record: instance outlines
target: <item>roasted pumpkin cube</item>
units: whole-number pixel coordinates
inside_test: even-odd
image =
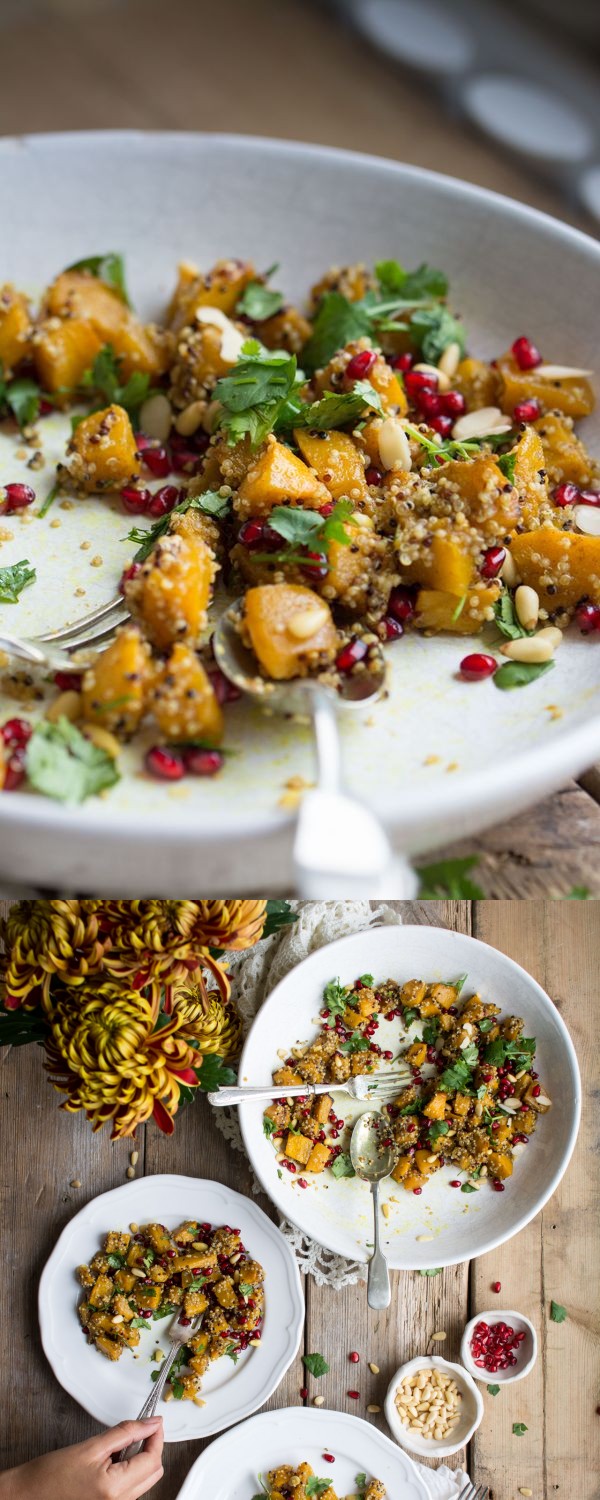
[[[334,539],[329,542],[327,557],[328,571],[320,587],[323,597],[337,600],[338,606],[355,618],[368,612],[383,613],[392,587],[399,579],[398,563],[392,539],[379,535],[368,522],[370,518],[364,517],[364,525],[349,521],[344,522],[344,529],[349,541],[346,545]]]
[[[495,457],[489,454],[469,459],[451,460],[440,467],[435,486],[442,497],[447,494],[450,498],[458,490],[468,516],[481,531],[485,538],[493,541],[513,527],[519,519],[519,498],[516,490],[502,472]]]
[[[121,1292],[113,1297],[111,1306],[111,1310],[114,1314],[122,1317],[127,1322],[131,1321],[134,1314],[126,1297]]]
[[[420,588],[417,596],[415,610],[415,623],[419,629],[435,632],[446,631],[451,633],[470,634],[476,632],[494,617],[494,605],[500,593],[499,585],[493,584],[486,587],[475,586],[460,597],[440,590]]]
[[[428,1176],[439,1169],[439,1160],[437,1160],[435,1152],[426,1148],[416,1151],[414,1160],[416,1167],[423,1176]]]
[[[80,1265],[77,1269],[77,1276],[80,1283],[86,1289],[93,1287],[96,1278],[88,1265]]]
[[[157,1223],[152,1223],[145,1226],[144,1231],[146,1236],[150,1242],[151,1246],[158,1256],[163,1256],[171,1247],[171,1238],[165,1227]]]
[[[423,1108],[423,1114],[428,1118],[432,1120],[440,1120],[444,1119],[447,1100],[447,1094],[438,1090]]]
[[[466,541],[461,541],[460,537],[453,537],[434,532],[431,539],[431,545],[421,557],[407,567],[401,567],[401,577],[404,584],[418,584],[455,595],[459,599],[465,594],[475,576],[475,563],[472,553],[468,549]],[[400,529],[396,543],[397,550],[402,550],[403,542],[402,528]]]
[[[113,1319],[114,1335],[118,1342],[123,1344],[129,1348],[134,1348],[138,1346],[140,1342],[140,1330],[136,1327],[132,1327],[125,1321],[115,1326]]]
[[[306,1165],[313,1148],[313,1142],[311,1138],[294,1132],[289,1132],[286,1137],[284,1149],[286,1154],[290,1159],[303,1165]]]
[[[173,342],[167,334],[153,325],[144,326],[127,306],[118,293],[100,279],[84,271],[67,271],[60,274],[48,289],[45,300],[45,310],[50,318],[74,319],[87,321],[99,337],[102,345],[110,344],[121,361],[120,374],[125,380],[136,370],[157,379],[169,366]]]
[[[157,671],[150,697],[150,707],[157,724],[167,740],[172,743],[206,741],[217,746],[223,738],[223,715],[208,675],[198,656],[184,641],[175,643],[161,668]]]
[[[200,1289],[192,1289],[185,1292],[184,1300],[184,1312],[186,1316],[195,1317],[204,1312],[209,1305],[207,1295]],[[215,1296],[218,1292],[218,1288],[215,1286]]]
[[[201,539],[175,532],[166,535],[157,542],[139,572],[125,587],[126,601],[133,615],[141,620],[146,637],[160,650],[165,651],[176,641],[186,638],[196,641],[206,622],[206,613],[217,568],[214,554]]]
[[[231,1277],[224,1277],[213,1287],[214,1296],[221,1306],[226,1310],[230,1310],[237,1307],[237,1294]]]
[[[172,1375],[168,1383],[173,1387],[176,1381],[179,1399],[188,1400],[195,1400],[200,1388],[197,1376],[193,1373],[187,1373],[179,1369],[176,1375]]]
[[[545,524],[537,530],[514,535],[511,544],[511,551],[520,581],[536,589],[542,606],[551,614],[558,610],[572,610],[582,598],[587,597],[594,603],[600,603],[600,538],[564,530]]]
[[[357,503],[365,498],[368,493],[363,459],[359,450],[350,435],[340,431],[316,432],[301,428],[294,431],[294,437],[302,456],[326,486],[335,501],[345,497]]]
[[[232,314],[245,286],[257,276],[252,263],[232,258],[218,261],[207,273],[203,273],[190,263],[184,262],[178,268],[178,282],[168,310],[168,320],[174,332],[192,322],[198,307],[215,307],[227,315]]]
[[[96,1346],[105,1357],[112,1361],[118,1360],[121,1356],[123,1345],[113,1338],[100,1334],[94,1340]]]
[[[332,661],[338,648],[338,637],[328,605],[307,588],[290,584],[259,585],[247,591],[244,603],[243,633],[266,676],[276,680],[285,680],[315,672]]]
[[[410,1171],[412,1166],[412,1159],[408,1156],[404,1155],[399,1157],[391,1174],[392,1178],[397,1182],[402,1182]]]
[[[417,979],[406,982],[403,986],[401,993],[401,1002],[403,1007],[411,1009],[416,1008],[418,1009],[427,992],[427,986],[425,982]]]
[[[498,385],[498,377],[495,369],[484,361],[468,356],[461,361],[458,367],[453,385],[464,397],[469,410],[477,410],[496,405]]]
[[[114,1290],[114,1286],[112,1278],[103,1273],[99,1275],[92,1288],[88,1300],[90,1305],[95,1308],[105,1308],[109,1306]]]
[[[144,714],[151,681],[150,650],[136,626],[127,625],[119,631],[112,642],[97,655],[93,663],[84,674],[82,690],[83,718],[117,732],[122,737],[130,736],[137,728]]]
[[[261,341],[267,348],[286,351],[298,354],[310,336],[311,330],[311,324],[295,306],[289,306],[284,308],[269,319],[261,320],[258,331]]]
[[[5,284],[0,289],[0,362],[5,379],[11,376],[14,368],[30,354],[32,329],[28,299],[11,284]]]
[[[115,1286],[125,1293],[130,1292],[135,1285],[136,1278],[126,1268],[121,1268],[115,1272],[114,1278]]]
[[[97,493],[118,490],[136,478],[140,471],[140,462],[137,452],[135,439],[129,416],[123,407],[113,404],[84,418],[77,426],[68,446],[69,461],[66,472],[78,490],[88,493]]]
[[[217,1254],[215,1250],[197,1250],[187,1248],[185,1252],[174,1256],[170,1262],[172,1274],[189,1271],[193,1272],[211,1270],[217,1265]]]
[[[447,1010],[456,1003],[457,995],[456,987],[445,983],[435,983],[429,986],[428,995],[442,1010]]]
[[[323,1124],[328,1120],[329,1114],[333,1104],[333,1097],[329,1094],[325,1093],[317,1097],[314,1102],[312,1108],[312,1116],[319,1124]]]
[[[278,1085],[297,1085],[302,1083],[302,1079],[299,1073],[287,1065],[275,1071],[273,1075],[273,1081]]]
[[[549,411],[537,419],[534,426],[541,440],[543,453],[543,461],[550,484],[554,486],[562,482],[569,482],[581,487],[589,486],[594,476],[594,463],[585,446],[573,429],[573,419],[555,411]]]
[[[281,1134],[283,1130],[287,1127],[290,1117],[290,1107],[282,1101],[276,1101],[267,1108],[264,1112],[264,1117],[273,1124],[275,1134]]]
[[[423,1042],[414,1042],[407,1050],[405,1055],[408,1062],[413,1066],[419,1067],[425,1062],[427,1053],[427,1045]]]
[[[319,1142],[312,1144],[312,1149],[305,1164],[305,1171],[313,1173],[318,1173],[322,1172],[329,1162],[330,1154],[330,1149],[325,1143]]]
[[[463,1117],[467,1115],[473,1101],[471,1096],[456,1093],[453,1103],[453,1113],[459,1116]]]
[[[35,367],[40,382],[45,390],[54,393],[57,405],[68,405],[81,383],[84,373],[93,366],[94,361],[102,346],[101,339],[91,324],[82,319],[60,319],[53,318],[42,324],[36,331],[33,350]]]
[[[534,397],[544,411],[556,409],[576,420],[593,412],[595,401],[593,389],[587,377],[577,375],[555,378],[544,375],[544,365],[523,371],[519,367],[511,351],[497,360],[497,369],[500,380],[499,404],[504,412],[512,414],[517,403]]]
[[[426,1176],[411,1165],[411,1168],[402,1179],[402,1185],[406,1191],[414,1191],[418,1188],[423,1189],[426,1185],[428,1180]]]
[[[521,517],[527,526],[532,526],[539,522],[540,507],[548,501],[548,486],[546,476],[544,449],[539,434],[531,425],[522,432],[514,453],[515,458],[513,482],[518,492],[521,503]]]
[[[131,1234],[117,1231],[110,1231],[106,1234],[104,1249],[107,1254],[117,1254],[124,1255],[128,1249],[131,1242]]]
[[[512,1175],[513,1169],[513,1161],[509,1154],[496,1151],[492,1151],[488,1159],[488,1163],[490,1171],[494,1178],[502,1180]]]
[[[147,1286],[138,1281],[133,1293],[134,1300],[138,1308],[153,1312],[157,1310],[160,1305],[162,1298],[162,1291],[161,1287],[155,1285]]]
[[[234,501],[234,508],[240,517],[268,515],[272,508],[285,502],[302,505],[310,509],[318,509],[331,500],[330,493],[309,467],[288,448],[271,435],[260,450],[242,480]]]

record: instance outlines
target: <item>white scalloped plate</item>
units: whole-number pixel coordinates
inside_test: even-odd
[[[220,136],[105,132],[0,141],[0,181],[4,221],[12,227],[2,244],[0,274],[37,295],[56,271],[86,254],[110,248],[124,251],[134,302],[144,315],[160,315],[172,287],[176,261],[184,256],[206,266],[225,253],[253,257],[259,266],[281,262],[280,284],[300,299],[328,264],[398,255],[407,266],[426,259],[445,268],[450,278],[453,305],[464,315],[472,349],[491,357],[521,332],[530,332],[548,358],[594,368],[598,355],[598,329],[594,325],[600,246],[564,224],[476,187],[405,165],[312,146]],[[489,682],[472,685],[455,678],[470,638],[410,636],[390,647],[391,694],[362,720],[343,725],[347,782],[378,811],[401,846],[422,851],[510,816],[578,772],[600,753],[600,652],[573,632],[550,675],[520,691],[501,693]],[[227,713],[227,745],[238,752],[215,781],[190,778],[174,787],[145,777],[138,746],[122,754],[123,780],[108,796],[71,809],[22,792],[0,798],[1,873],[18,882],[113,894],[116,868],[120,895],[186,896],[204,874],[210,892],[289,887],[293,815],[279,804],[289,776],[313,777],[309,731],[237,705]],[[0,610],[5,628],[23,633],[67,621],[110,595],[132,548],[123,539],[131,524],[116,502],[89,498],[64,511],[59,502],[43,522],[26,513],[11,519],[0,552],[2,565],[26,556],[37,565],[38,579],[17,605]],[[45,495],[66,420],[53,415],[42,422],[48,465],[39,475],[19,470],[13,441],[0,434],[0,482],[26,477]],[[584,432],[598,444],[598,422],[587,421]],[[45,232],[32,233],[31,203]],[[0,715],[16,712],[11,700],[0,704]]]
[[[103,1235],[111,1228],[127,1230],[130,1223],[160,1222],[173,1229],[187,1217],[239,1227],[245,1246],[265,1269],[265,1314],[261,1344],[242,1355],[235,1366],[227,1356],[213,1363],[202,1382],[203,1409],[188,1401],[161,1402],[166,1442],[200,1439],[224,1429],[260,1408],[277,1387],[298,1351],[304,1320],[304,1302],[298,1269],[292,1252],[277,1228],[254,1202],[218,1182],[181,1176],[160,1175],[144,1177],[101,1195],[85,1206],[65,1227],[42,1273],[39,1291],[39,1315],[43,1349],[56,1376],[67,1392],[99,1422],[109,1427],[138,1413],[150,1390],[151,1356],[158,1343],[165,1351],[170,1345],[160,1323],[141,1333],[138,1361],[126,1350],[114,1365],[85,1341],[76,1311],[81,1292],[74,1271],[101,1248]]]
[[[402,982],[414,977],[442,980],[468,972],[464,995],[477,991],[484,998],[525,1019],[525,1034],[537,1037],[536,1066],[554,1104],[517,1160],[514,1173],[502,1194],[485,1185],[468,1196],[449,1186],[450,1179],[463,1176],[449,1165],[440,1169],[417,1197],[389,1179],[381,1185],[382,1200],[390,1205],[389,1219],[382,1219],[382,1237],[390,1265],[398,1269],[434,1268],[462,1262],[483,1254],[513,1236],[538,1213],[558,1185],[575,1146],[580,1116],[580,1079],[575,1050],[561,1016],[549,997],[526,971],[500,951],[473,938],[441,928],[410,926],[384,927],[351,935],[314,952],[285,977],[260,1008],[244,1047],[238,1078],[244,1084],[268,1083],[270,1071],[278,1065],[277,1052],[313,1037],[324,986],[333,976],[348,984],[365,972],[380,981],[390,977]],[[239,1111],[245,1146],[259,1180],[282,1215],[329,1249],[350,1259],[366,1261],[371,1253],[366,1244],[374,1238],[369,1186],[354,1179],[336,1179],[328,1172],[316,1177],[306,1174],[307,1190],[298,1189],[296,1177],[277,1167],[273,1146],[263,1133],[261,1104],[245,1103]],[[365,1107],[336,1092],[335,1111],[347,1121],[354,1120]],[[400,1023],[380,1023],[379,1045],[395,1047]]]
[[[252,1500],[260,1488],[257,1477],[282,1464],[308,1462],[318,1476],[327,1475],[338,1495],[355,1493],[357,1473],[379,1478],[386,1486],[388,1500],[430,1500],[428,1488],[421,1474],[407,1454],[374,1426],[353,1415],[330,1410],[296,1407],[261,1414],[210,1445],[195,1462],[176,1500]],[[323,1462],[322,1453],[326,1450],[334,1455],[335,1463],[330,1465]]]

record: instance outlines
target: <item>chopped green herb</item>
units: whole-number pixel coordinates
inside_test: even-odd
[[[231,507],[230,499],[221,495],[218,491],[209,490],[198,496],[186,496],[174,507],[172,511],[159,519],[149,529],[133,527],[124,539],[138,545],[138,549],[135,554],[135,561],[145,561],[159,539],[169,531],[171,516],[185,513],[192,510],[208,515],[216,519],[222,519],[227,515]]]
[[[370,974],[364,974],[360,977],[359,981],[361,985],[367,988],[371,988],[374,983],[374,976]]]
[[[418,1274],[423,1277],[435,1277],[441,1274],[442,1268],[425,1268],[419,1270]]]
[[[370,319],[360,303],[351,303],[338,291],[327,292],[322,298],[313,325],[312,334],[302,350],[302,361],[308,370],[314,370],[327,364],[331,357],[340,349],[346,346],[349,342],[369,335],[371,331]]]
[[[427,1045],[433,1045],[437,1038],[439,1030],[439,1017],[434,1017],[427,1022],[423,1029],[423,1039]]]
[[[495,622],[502,635],[510,639],[517,639],[522,638],[532,633],[525,630],[518,619],[512,596],[507,592],[503,592],[494,605],[494,614]]]
[[[428,1127],[428,1136],[431,1142],[436,1140],[441,1136],[447,1134],[449,1130],[449,1126],[448,1122],[442,1121],[435,1121]]]
[[[318,1378],[329,1372],[330,1367],[323,1357],[320,1353],[314,1353],[303,1356],[303,1362],[306,1368],[313,1377]]]
[[[61,490],[62,487],[60,481],[57,480],[51,488],[46,497],[38,513],[39,518],[45,517]]]
[[[266,350],[255,340],[247,340],[243,346],[240,358],[229,374],[220,378],[215,385],[214,396],[221,404],[220,425],[227,431],[229,442],[235,444],[248,433],[253,446],[258,446],[273,429],[277,421],[283,414],[297,382],[297,361],[294,355]]]
[[[517,453],[516,449],[500,455],[497,460],[498,466],[502,473],[509,483],[513,484],[514,482]]]
[[[40,386],[33,380],[27,377],[21,377],[5,383],[0,376],[0,407],[4,401],[15,418],[20,429],[32,425],[38,418],[42,393]]]
[[[267,1138],[271,1138],[275,1131],[275,1122],[270,1118],[266,1116],[263,1116],[263,1132]]]
[[[225,1347],[224,1353],[231,1359],[234,1364],[237,1364],[239,1356],[239,1351],[233,1343]]]
[[[339,979],[336,978],[328,982],[324,989],[323,996],[325,1007],[334,1015],[342,1015],[347,1007],[348,1003],[348,995],[345,987],[340,984]]]
[[[184,1397],[184,1384],[176,1379],[170,1378],[169,1380],[169,1384],[175,1399],[180,1400]]]
[[[550,1317],[552,1321],[558,1324],[562,1323],[566,1320],[568,1316],[566,1308],[552,1300],[550,1306]]]
[[[591,891],[586,886],[574,886],[568,894],[565,899],[574,900],[586,900],[591,898]]]
[[[470,856],[462,858],[444,860],[422,867],[418,871],[420,882],[419,897],[424,900],[432,900],[443,898],[472,900],[485,898],[483,890],[469,878],[469,871],[479,863],[478,856]]]
[[[88,271],[95,277],[111,287],[113,291],[117,292],[123,302],[130,306],[125,280],[124,261],[120,254],[113,252],[107,252],[103,254],[85,258],[65,268],[68,271]]]
[[[124,1267],[126,1263],[125,1256],[119,1252],[111,1252],[107,1254],[108,1264],[110,1269],[120,1269]]]
[[[414,1021],[419,1019],[419,1012],[417,1008],[413,1007],[406,1007],[403,1012],[402,1018],[404,1025],[408,1028]]]
[[[344,1054],[354,1055],[358,1052],[369,1051],[370,1044],[368,1039],[364,1034],[359,1031],[355,1031],[351,1035],[344,1043],[342,1043],[339,1050]]]
[[[463,1182],[460,1189],[462,1193],[467,1194],[472,1194],[478,1190],[474,1187],[468,1182]]]
[[[552,659],[538,663],[528,662],[509,661],[494,674],[493,681],[495,686],[502,690],[509,690],[527,685],[538,678],[544,675],[556,665]]]
[[[465,333],[462,325],[442,303],[429,307],[416,308],[411,315],[409,322],[410,335],[419,348],[424,360],[435,365],[439,360],[445,349],[452,343],[458,343],[462,356],[465,346]]]
[[[367,1478],[366,1473],[361,1473],[356,1476],[355,1480],[355,1484],[358,1490],[362,1490],[366,1488],[367,1482]]]
[[[338,1179],[347,1177],[350,1178],[356,1176],[352,1164],[351,1159],[348,1153],[341,1153],[335,1159],[331,1167],[332,1175]]]
[[[36,580],[36,569],[30,566],[29,561],[26,559],[0,569],[0,604],[17,604],[20,593]]]
[[[500,1392],[500,1386],[496,1384],[487,1384],[487,1390],[490,1395],[495,1396]]]
[[[396,260],[379,261],[375,266],[375,271],[383,296],[388,297],[401,292],[404,299],[425,297],[442,298],[448,293],[448,280],[444,273],[423,263],[415,272],[406,272]]]
[[[476,1042],[473,1041],[467,1045],[467,1047],[461,1049],[461,1058],[470,1068],[474,1068],[478,1061],[478,1048]]]
[[[292,425],[296,427],[304,427],[319,431],[329,430],[356,423],[368,408],[383,416],[381,397],[368,380],[355,381],[352,390],[344,393],[325,391],[322,397],[314,403],[301,405]]]
[[[68,803],[78,803],[116,784],[121,779],[114,760],[90,741],[67,718],[61,717],[56,724],[45,720],[37,725],[28,743],[26,754],[26,770],[30,784],[37,790],[57,800]]]
[[[282,293],[270,288],[262,282],[251,281],[246,286],[236,306],[236,314],[241,313],[253,321],[262,321],[268,319],[281,310],[284,305],[285,300]]]
[[[467,1092],[472,1082],[472,1069],[462,1056],[443,1071],[438,1081],[441,1090]]]
[[[177,1310],[176,1304],[162,1304],[153,1314],[153,1321],[157,1321],[162,1319],[167,1316],[174,1314]]]
[[[240,1281],[238,1288],[239,1291],[243,1297],[250,1297],[255,1290],[254,1284]]]
[[[458,996],[460,994],[468,978],[468,973],[464,972],[454,981],[451,983],[456,990]]]
[[[513,1435],[520,1436],[524,1435],[528,1431],[528,1427],[523,1423],[513,1423],[512,1428]]]
[[[149,374],[135,370],[125,383],[121,383],[120,372],[122,361],[109,343],[102,347],[90,368],[84,372],[81,381],[82,391],[89,391],[101,398],[91,410],[99,410],[105,405],[115,404],[125,408],[135,425],[142,404],[151,393]]]
[[[319,1497],[331,1488],[329,1479],[320,1479],[313,1475],[308,1478],[305,1485],[305,1492],[308,1497]]]
[[[493,1017],[483,1017],[478,1024],[480,1032],[484,1034],[490,1031],[495,1023]]]
[[[129,1326],[132,1328],[143,1328],[148,1330],[151,1328],[151,1324],[143,1318],[139,1317],[134,1317],[131,1321]]]

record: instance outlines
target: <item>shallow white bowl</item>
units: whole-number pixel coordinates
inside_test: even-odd
[[[259,267],[280,261],[280,286],[300,298],[329,264],[396,256],[407,266],[427,260],[449,273],[452,305],[463,314],[473,351],[498,355],[522,331],[533,335],[547,358],[594,368],[598,360],[597,291],[600,246],[573,229],[477,187],[397,163],[324,148],[223,136],[108,132],[31,137],[0,141],[0,187],[4,220],[12,229],[3,237],[0,275],[36,295],[60,268],[98,250],[123,250],[134,301],[144,315],[160,314],[171,290],[178,258],[195,258],[205,268],[221,255],[251,256]],[[379,812],[400,845],[418,852],[473,832],[518,811],[588,765],[600,754],[600,655],[574,633],[562,646],[553,675],[512,694],[456,680],[456,670],[471,638],[412,636],[390,647],[391,695],[359,722],[343,726],[347,782]],[[0,798],[0,874],[19,882],[114,895],[116,869],[120,896],[187,896],[202,875],[207,893],[288,888],[294,817],[278,803],[289,775],[314,777],[309,731],[237,705],[228,711],[227,745],[239,751],[216,781],[189,778],[176,789],[141,776],[138,747],[122,754],[123,780],[108,796],[71,809],[20,792]],[[2,544],[3,565],[26,556],[38,566],[38,580],[15,607],[0,610],[5,628],[24,633],[59,625],[109,596],[132,549],[123,539],[131,523],[116,501],[88,499],[68,512],[56,508],[45,522],[11,519],[14,540]],[[35,481],[41,496],[63,444],[58,416],[43,421],[48,467]],[[21,478],[13,441],[0,437],[0,482]],[[83,538],[105,559],[103,568],[91,568],[79,548]],[[45,233],[32,233],[31,204]],[[558,704],[563,716],[550,719],[547,704]],[[73,597],[83,579],[86,599]]]
[[[184,1481],[178,1500],[249,1500],[261,1490],[257,1477],[282,1464],[309,1462],[318,1478],[327,1475],[338,1495],[352,1494],[356,1488],[355,1479],[359,1472],[378,1478],[385,1484],[388,1500],[429,1500],[429,1491],[423,1475],[406,1453],[400,1451],[389,1438],[370,1423],[348,1413],[299,1406],[259,1414],[211,1444],[199,1457]],[[321,1457],[325,1450],[333,1455],[335,1463],[328,1465]]]
[[[537,1358],[537,1335],[534,1326],[526,1316],[513,1310],[498,1310],[481,1311],[466,1324],[461,1344],[460,1357],[465,1368],[474,1379],[486,1384],[507,1384],[520,1380],[530,1373],[534,1366]],[[517,1332],[524,1332],[525,1336],[516,1355],[517,1365],[511,1368],[490,1373],[476,1365],[470,1348],[470,1343],[476,1324],[481,1321],[491,1324],[505,1322]]]
[[[39,1317],[43,1348],[56,1377],[72,1397],[99,1422],[109,1427],[138,1413],[151,1390],[150,1373],[157,1366],[148,1362],[157,1344],[168,1351],[166,1322],[153,1323],[150,1331],[141,1331],[137,1362],[126,1349],[118,1363],[108,1362],[84,1337],[76,1310],[82,1294],[74,1272],[100,1249],[103,1237],[110,1228],[127,1231],[129,1224],[159,1221],[171,1229],[191,1218],[239,1226],[244,1244],[265,1269],[265,1312],[261,1342],[233,1363],[226,1357],[213,1362],[203,1379],[201,1394],[206,1403],[202,1408],[189,1401],[160,1402],[166,1442],[203,1438],[229,1426],[258,1409],[272,1395],[298,1351],[304,1322],[304,1300],[297,1264],[287,1242],[254,1201],[217,1182],[174,1175],[145,1176],[96,1198],[71,1219],[62,1233],[43,1271],[39,1291]]]
[[[469,1442],[482,1421],[484,1410],[483,1400],[470,1374],[460,1365],[450,1362],[439,1356],[419,1356],[399,1367],[395,1373],[388,1388],[384,1408],[387,1421],[394,1438],[401,1446],[418,1455],[439,1458],[446,1457],[456,1452]],[[442,1370],[454,1379],[462,1396],[460,1420],[447,1440],[421,1437],[402,1422],[396,1407],[395,1398],[399,1385],[405,1377],[428,1368]]]
[[[535,980],[506,955],[477,940],[443,928],[408,926],[380,928],[351,935],[315,952],[283,979],[260,1009],[244,1046],[239,1073],[241,1084],[267,1084],[278,1061],[277,1052],[314,1037],[324,984],[337,975],[344,984],[367,972],[377,981],[391,977],[403,982],[416,976],[438,981],[467,972],[464,996],[474,990],[525,1020],[527,1034],[538,1038],[537,1068],[555,1104],[520,1154],[507,1190],[498,1194],[485,1185],[469,1196],[448,1187],[457,1170],[449,1165],[439,1169],[418,1198],[389,1179],[381,1185],[382,1200],[390,1202],[390,1215],[381,1225],[383,1244],[391,1265],[399,1269],[431,1268],[465,1261],[491,1250],[519,1231],[546,1204],[567,1166],[576,1140],[580,1109],[579,1073],[573,1045],[557,1009]],[[367,1261],[373,1236],[372,1206],[368,1185],[355,1179],[336,1179],[327,1171],[316,1178],[307,1173],[308,1188],[299,1190],[296,1177],[284,1170],[278,1175],[275,1152],[263,1129],[261,1104],[247,1102],[240,1107],[240,1123],[248,1155],[264,1189],[282,1213],[320,1243],[352,1260]],[[336,1092],[336,1112],[347,1121],[353,1121],[363,1106]],[[394,1048],[399,1023],[381,1023]]]

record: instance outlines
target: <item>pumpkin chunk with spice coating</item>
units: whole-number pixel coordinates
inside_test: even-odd
[[[318,509],[331,500],[329,491],[316,475],[297,455],[271,435],[248,468],[234,499],[234,507],[241,519],[254,515],[265,515],[276,506],[287,500],[291,504],[300,504],[313,509]]]
[[[125,597],[132,614],[139,619],[150,642],[160,650],[166,650],[175,642],[185,637],[195,642],[206,623],[207,611],[217,567],[214,555],[204,541],[188,533],[174,532],[166,535],[158,541],[139,571],[125,586]]]
[[[130,736],[137,728],[144,714],[151,681],[151,660],[150,649],[137,627],[128,625],[122,628],[108,646],[98,654],[93,663],[85,672],[82,685],[83,717],[125,737]]]
[[[338,648],[338,636],[327,603],[316,596],[310,589],[290,584],[260,585],[247,591],[241,630],[244,640],[250,646],[266,676],[276,680],[283,680],[306,676],[332,662]]]
[[[364,461],[359,450],[348,433],[339,431],[327,432],[314,432],[305,428],[295,430],[294,437],[303,458],[326,486],[334,501],[345,497],[357,503],[364,499],[368,492],[365,477]]]
[[[10,377],[14,368],[30,355],[32,327],[28,299],[11,284],[5,284],[0,289],[0,359],[4,378]]]
[[[157,379],[168,367],[171,358],[172,340],[170,335],[154,325],[145,325],[133,314],[117,291],[87,271],[68,270],[60,274],[47,290],[45,301],[47,317],[84,320],[93,328],[103,344],[110,344],[121,362],[121,376],[126,379],[137,370]]]
[[[102,346],[102,341],[91,324],[80,318],[64,319],[50,318],[35,330],[33,346],[33,353],[36,372],[44,389],[55,394],[55,404],[65,406],[71,402],[84,374],[92,365]]]
[[[555,409],[574,419],[584,418],[593,411],[595,403],[594,393],[588,378],[577,373],[567,374],[567,366],[541,365],[523,370],[519,366],[513,354],[510,352],[497,360],[497,370],[500,380],[499,405],[505,413],[512,415],[516,406],[522,401],[536,399],[543,411]],[[565,370],[564,374],[557,378],[550,373],[555,370]],[[548,377],[543,373],[547,367]]]
[[[162,667],[158,668],[150,695],[149,706],[159,728],[169,742],[176,743],[207,741],[212,745],[219,745],[223,736],[223,716],[207,672],[193,649],[183,642],[176,642]]]
[[[536,589],[542,606],[552,615],[563,612],[568,616],[582,599],[586,598],[595,603],[600,603],[600,538],[564,530],[552,525],[546,525],[535,530],[514,536],[511,543],[511,551],[520,581]]]
[[[587,488],[598,475],[598,463],[593,460],[582,441],[575,432],[572,418],[553,410],[545,413],[533,425],[541,440],[545,467],[549,483],[553,486],[561,482],[570,482]]]
[[[251,262],[230,258],[217,261],[208,273],[203,273],[191,263],[183,261],[178,268],[178,281],[168,311],[168,320],[172,329],[177,332],[193,321],[196,311],[200,307],[215,307],[226,315],[231,315],[246,285],[256,277],[256,271]]]
[[[70,461],[66,467],[59,466],[59,478],[69,481],[81,492],[96,493],[117,490],[136,478],[141,470],[134,434],[128,414],[121,406],[113,404],[84,418],[78,425],[67,448]]]

